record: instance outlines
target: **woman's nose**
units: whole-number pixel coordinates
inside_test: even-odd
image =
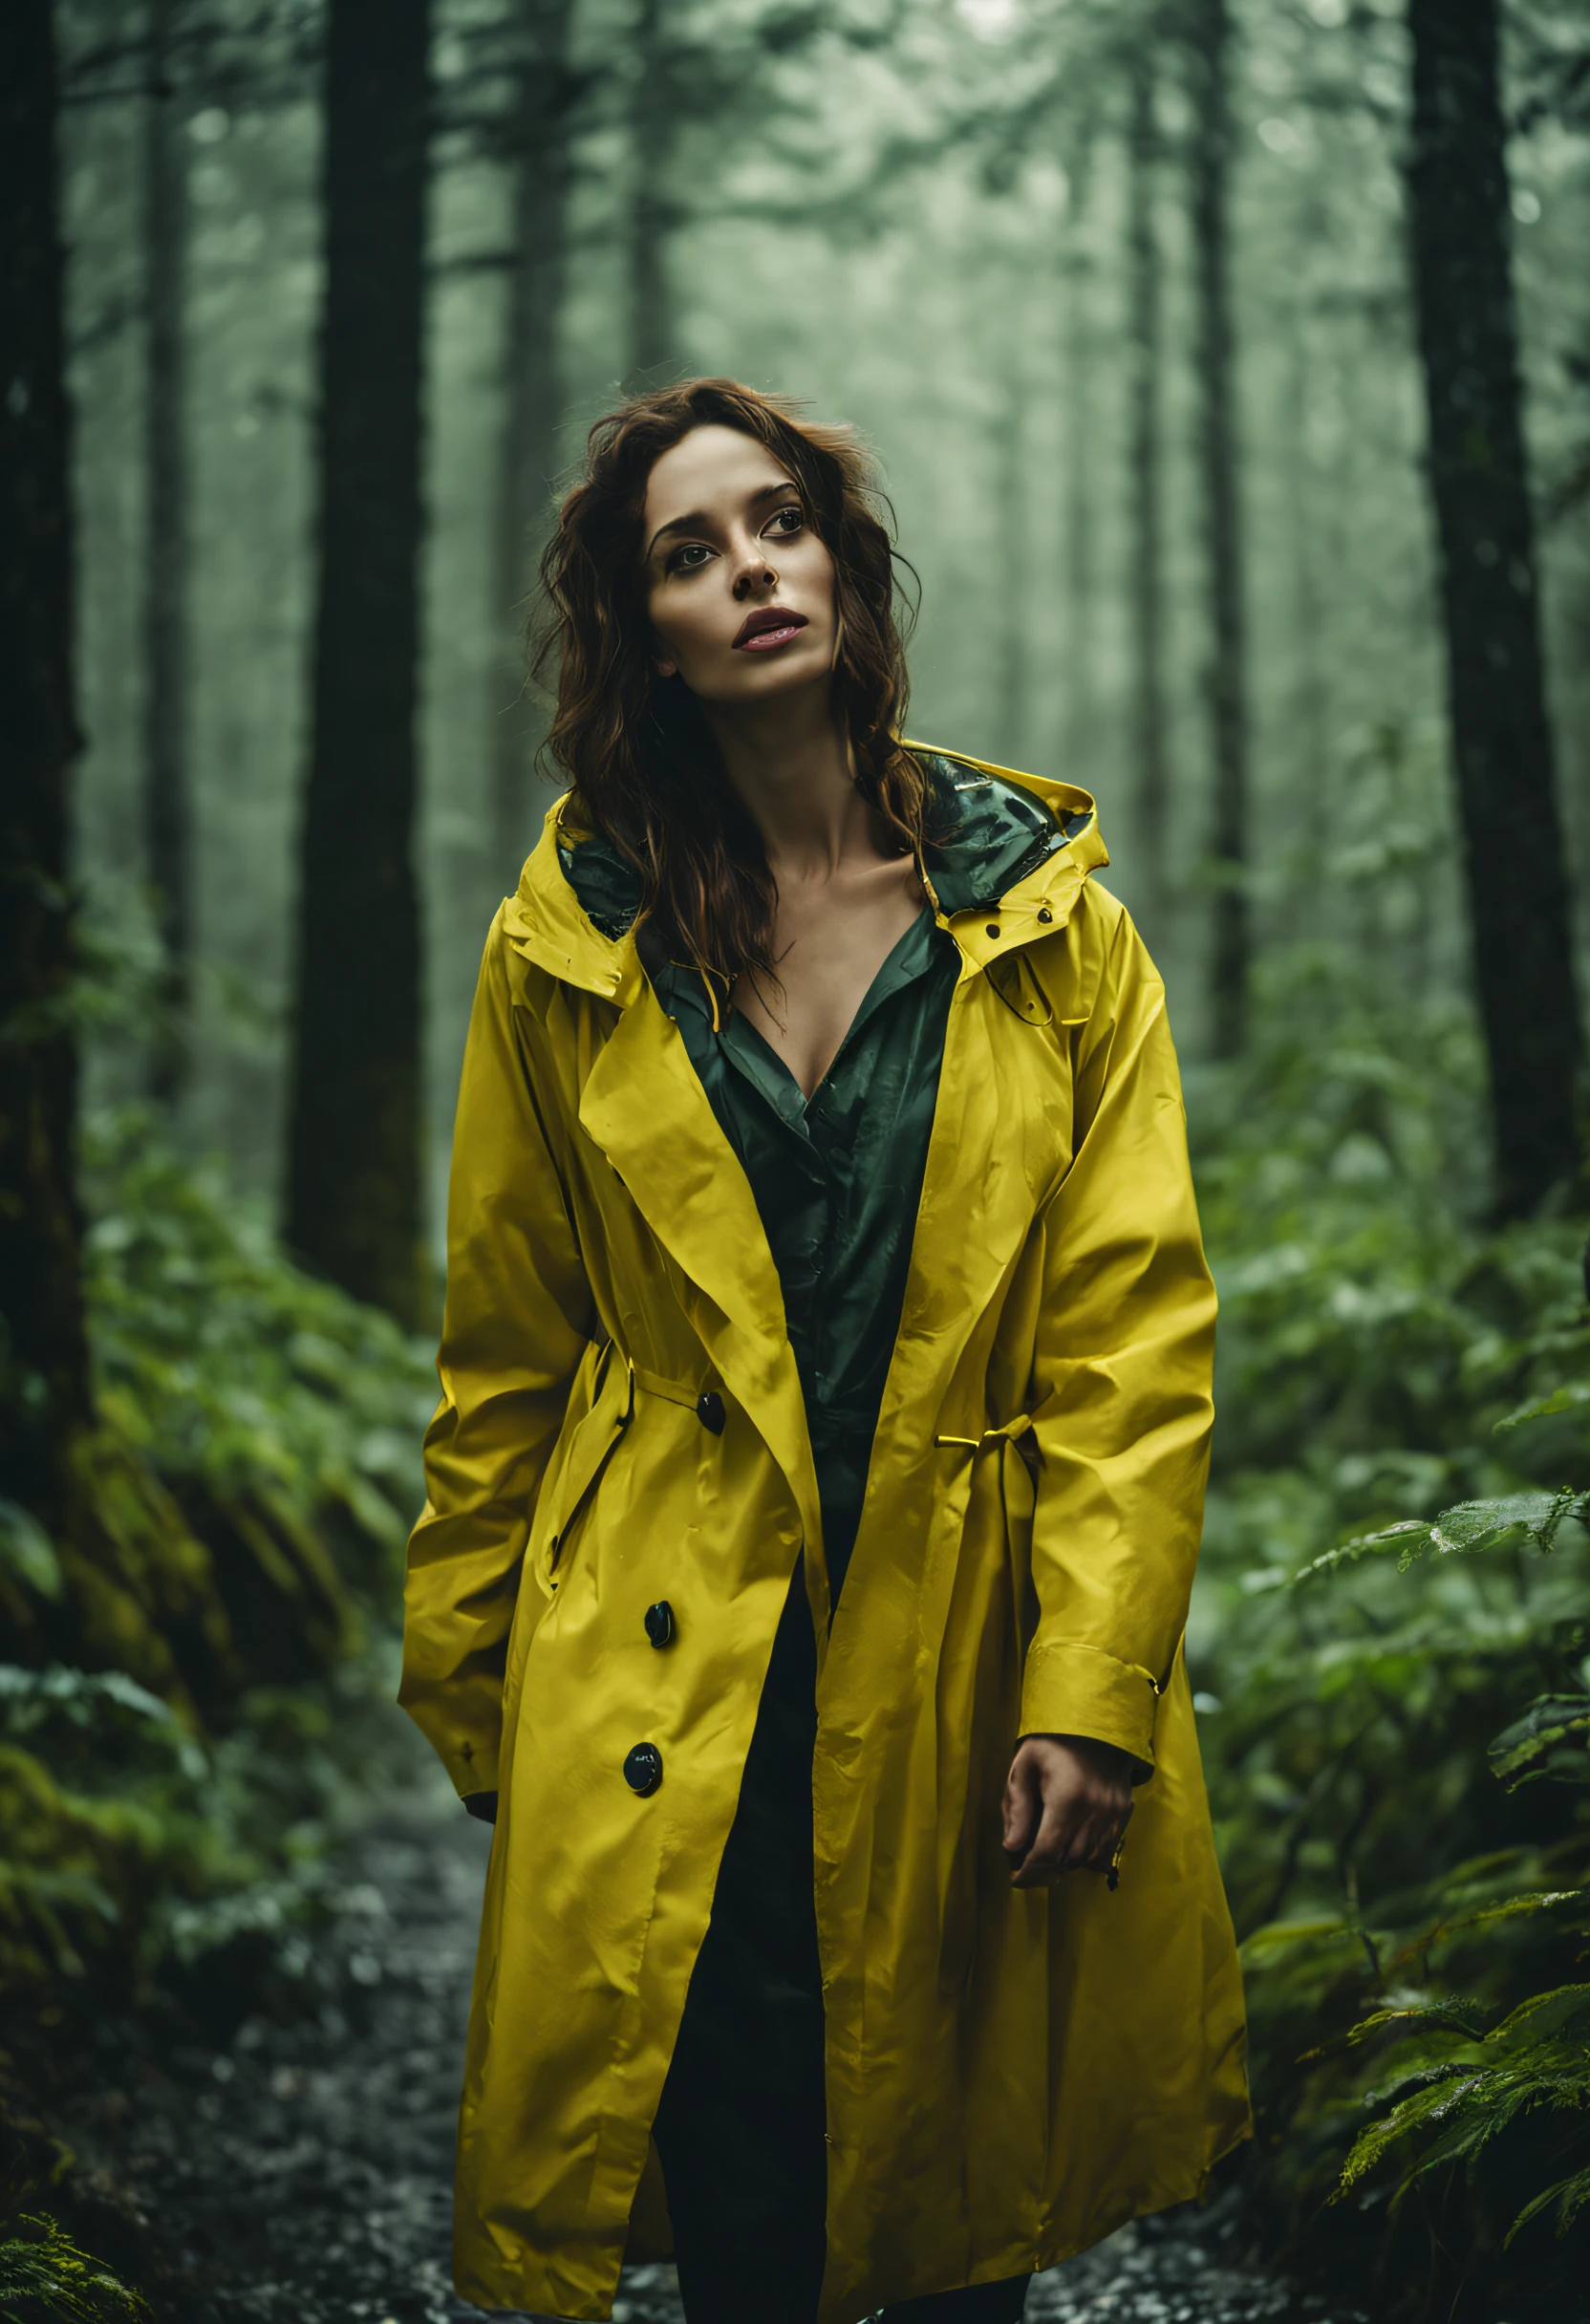
[[[760,550],[747,558],[737,574],[734,586],[734,593],[737,600],[742,600],[757,593],[777,588],[778,574]]]

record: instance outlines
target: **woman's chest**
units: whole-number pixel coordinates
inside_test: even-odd
[[[737,983],[734,1002],[784,1065],[805,1096],[810,1098],[828,1072],[881,975],[923,911],[923,896],[913,866],[851,886],[799,889],[781,894],[775,918],[773,953],[779,978],[776,988],[747,975]]]

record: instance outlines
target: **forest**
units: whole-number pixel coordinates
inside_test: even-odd
[[[1490,2323],[1590,2317],[1590,1186],[1582,1001],[1590,957],[1590,97],[1587,0],[8,0],[0,38],[0,2319],[459,2319],[444,2259],[458,2046],[485,1843],[392,1705],[403,1552],[430,1407],[452,1108],[482,938],[555,793],[537,763],[548,701],[526,671],[537,560],[592,420],[633,388],[723,374],[857,423],[877,452],[918,592],[911,733],[1095,793],[1111,870],[1166,978],[1220,1316],[1214,1477],[1187,1653],[1248,1997],[1256,2131],[1208,2198],[1037,2280],[1028,2316]],[[677,2301],[661,2270],[635,2270],[615,2314],[671,2324]]]

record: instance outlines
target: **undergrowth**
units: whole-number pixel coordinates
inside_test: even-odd
[[[289,1976],[308,1953],[295,1932],[315,1905],[328,1819],[372,1764],[378,1765],[403,1539],[419,1496],[416,1449],[434,1390],[428,1358],[388,1320],[292,1267],[259,1216],[232,1199],[221,1179],[180,1163],[140,1116],[93,1124],[85,1139],[86,1282],[95,1366],[96,1424],[77,1450],[86,1518],[72,1539],[50,1539],[28,1512],[0,1502],[0,1614],[11,1658],[0,1667],[0,1987],[44,2019],[173,1997],[211,2017],[244,2010],[261,1979]]]
[[[1191,1646],[1223,1865],[1245,1952],[1257,2131],[1246,2179],[1269,2249],[1339,2278],[1387,2318],[1539,2313],[1582,2279],[1590,2177],[1590,1321],[1582,1271],[1583,1221],[1558,1217],[1491,1231],[1479,1216],[1484,1128],[1464,1022],[1394,1017],[1343,976],[1294,965],[1241,1067],[1192,1081],[1193,1134],[1204,1222],[1223,1297],[1216,1464]]]

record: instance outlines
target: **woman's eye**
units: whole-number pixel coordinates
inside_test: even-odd
[[[771,520],[767,529],[781,535],[787,536],[803,528],[805,522],[804,512],[798,505],[792,505],[778,511]]]
[[[698,570],[707,561],[711,552],[702,543],[685,543],[675,550],[669,561],[669,572],[692,571]]]

